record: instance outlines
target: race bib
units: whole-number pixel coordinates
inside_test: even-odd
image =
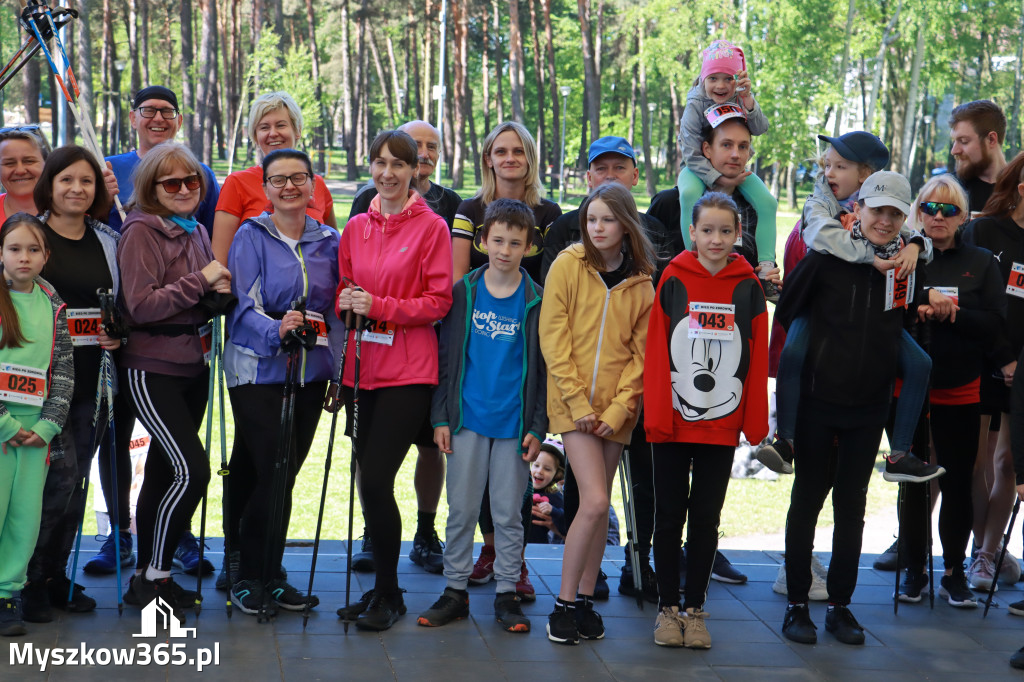
[[[953,300],[955,305],[959,305],[958,287],[946,287],[936,286],[931,288]]]
[[[84,309],[68,309],[66,313],[69,331],[73,346],[94,346],[99,345],[98,337],[101,331],[101,310],[97,308],[86,308]]]
[[[212,346],[212,325],[208,323],[199,327],[199,336],[201,345],[203,352],[203,359],[206,364],[210,363],[211,350]]]
[[[1006,293],[1014,297],[1024,298],[1024,263],[1013,262],[1006,289]]]
[[[0,367],[0,400],[7,402],[13,402],[41,407],[45,402],[46,374],[45,370],[6,363],[2,363]]]
[[[692,302],[689,306],[689,321],[688,338],[693,339],[718,340],[733,340],[735,336],[735,306],[731,304]]]
[[[313,328],[317,335],[316,346],[321,347],[326,347],[329,345],[328,340],[328,329],[323,315],[317,312],[307,311],[306,316],[307,323]]]
[[[896,268],[887,271],[886,276],[886,284],[885,303],[884,310],[888,311],[897,308],[906,308],[913,299],[913,291],[915,280],[915,274],[911,273],[908,277],[902,280],[897,280],[895,276]]]
[[[362,332],[362,340],[367,342],[380,344],[388,346],[392,346],[396,328],[394,324],[383,321],[368,320],[369,327]]]

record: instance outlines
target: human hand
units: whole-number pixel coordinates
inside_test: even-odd
[[[4,454],[8,454],[7,447],[20,447],[29,443],[30,439],[34,436],[38,438],[34,433],[28,431],[20,427],[18,432],[8,440],[0,443],[0,448]]]
[[[593,433],[597,424],[597,419],[595,414],[591,413],[579,419],[575,420],[575,427],[578,432],[590,434]]]
[[[1018,361],[1012,361],[1000,369],[1004,378],[1004,382],[1006,386],[1011,386],[1012,384],[1016,366]]]
[[[781,269],[777,266],[769,268],[768,266],[761,266],[759,269],[759,277],[773,283],[777,288],[781,289],[782,287]]]
[[[105,350],[115,350],[119,348],[122,340],[109,337],[104,331],[101,331],[98,336],[98,342],[101,348]]]
[[[896,267],[896,261],[883,259],[876,255],[873,261],[873,265],[881,274],[885,275],[887,271]]]
[[[231,293],[231,275],[227,268],[223,266],[218,260],[212,260],[209,264],[202,269],[201,273],[207,281],[213,291],[220,293]]]
[[[726,193],[730,193],[752,174],[752,172],[746,169],[735,178],[728,178],[724,176],[721,176],[714,182],[715,188]]]
[[[119,189],[116,177],[113,171],[111,162],[107,161],[102,171],[103,181],[109,196],[112,198],[119,193]]]
[[[299,311],[289,310],[282,318],[279,328],[279,337],[283,340],[290,331],[300,328],[305,322],[303,314]]]
[[[532,524],[535,525],[545,527],[552,530],[554,529],[554,523],[550,515],[540,512],[536,505],[535,505],[532,512]]]
[[[614,431],[609,425],[602,421],[598,425],[594,430],[594,434],[602,438],[607,438],[614,434]]]
[[[361,289],[353,289],[351,293],[351,310],[356,314],[364,317],[368,317],[373,301],[373,296],[367,292]]]
[[[926,307],[930,308],[932,312],[928,319],[935,319],[940,321],[944,321],[948,319],[951,324],[955,322],[956,313],[959,309],[958,305],[950,298],[933,288],[928,290],[928,297],[929,301]]]
[[[736,92],[740,95],[740,99],[747,111],[752,111],[755,105],[755,101],[751,91],[751,80],[747,70],[742,70],[735,75],[736,85]]]
[[[535,461],[539,455],[541,442],[533,435],[527,432],[522,444],[522,457],[524,461],[531,462]]]
[[[445,454],[450,455],[453,453],[451,446],[451,434],[449,426],[445,425],[434,427],[434,434],[433,439],[439,450]]]
[[[911,243],[904,247],[893,260],[897,268],[896,278],[901,280],[906,278],[915,271],[921,250],[920,244]]]

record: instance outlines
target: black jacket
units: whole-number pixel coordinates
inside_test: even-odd
[[[995,218],[986,217],[976,219],[967,225],[963,233],[963,243],[981,247],[990,251],[998,263],[1002,286],[1005,291],[1014,262],[1024,264],[1024,228],[1019,227],[1011,218]],[[1005,331],[997,338],[994,349],[990,355],[992,362],[991,369],[1001,367],[1016,358],[1024,347],[1024,298],[1007,295],[1006,318]]]

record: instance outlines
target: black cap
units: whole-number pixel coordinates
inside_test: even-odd
[[[863,131],[853,131],[837,137],[830,137],[823,135],[817,135],[818,139],[829,143],[844,158],[854,162],[867,164],[874,170],[880,170],[888,164],[890,159],[890,154],[888,149],[876,135]]]
[[[153,85],[144,88],[137,93],[133,101],[133,106],[137,108],[142,103],[154,99],[166,101],[172,105],[175,109],[179,109],[178,101],[174,92],[163,86]]]

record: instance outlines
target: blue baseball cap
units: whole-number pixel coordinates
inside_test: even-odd
[[[831,137],[824,135],[817,135],[818,139],[828,143],[834,148],[839,155],[848,160],[866,164],[876,171],[880,170],[888,164],[890,159],[890,154],[888,149],[877,136],[865,131],[852,131],[838,137]]]
[[[590,145],[588,155],[588,165],[594,161],[597,157],[607,153],[615,153],[627,157],[636,164],[636,158],[634,150],[631,144],[625,139],[621,137],[609,136],[605,136],[596,140]]]

